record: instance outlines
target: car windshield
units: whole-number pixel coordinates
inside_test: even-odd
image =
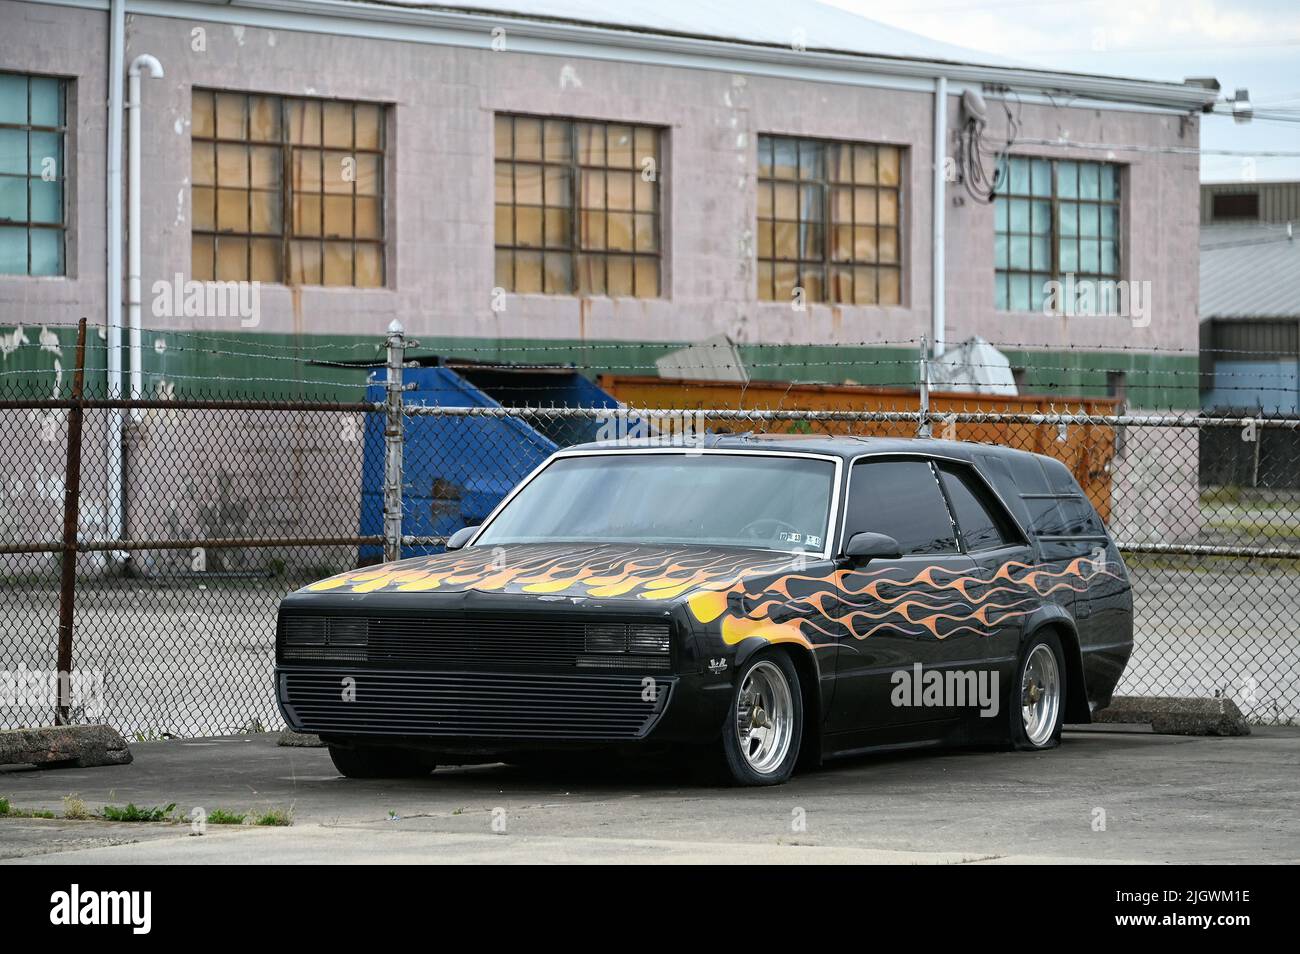
[[[790,551],[819,551],[825,546],[835,469],[829,460],[773,455],[654,453],[593,455],[557,458],[528,483],[484,530],[474,545],[497,545],[560,541],[573,542],[719,545]]]

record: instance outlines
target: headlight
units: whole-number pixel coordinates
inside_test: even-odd
[[[587,623],[585,629],[584,649],[588,653],[626,653],[642,655],[651,654],[666,654],[670,652],[670,626],[665,623]]]
[[[628,638],[628,652],[641,654],[658,653],[668,653],[670,649],[669,626],[661,624],[630,624]]]
[[[278,634],[281,655],[284,660],[316,660],[365,661],[367,657],[368,635],[368,621],[364,618],[301,616],[289,616],[281,619]]]

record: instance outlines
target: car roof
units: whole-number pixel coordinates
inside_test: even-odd
[[[703,439],[703,447],[710,450],[749,450],[797,452],[837,456],[847,460],[865,454],[917,454],[951,458],[973,463],[975,453],[998,456],[1041,456],[992,444],[919,438],[905,438],[841,435],[774,434],[755,432],[735,434],[710,433]],[[682,446],[647,440],[620,440],[587,443],[564,448],[565,451],[635,451],[662,447],[667,450],[681,450]],[[689,450],[700,445],[689,444],[684,448]]]

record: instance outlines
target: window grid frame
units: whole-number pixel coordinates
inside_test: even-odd
[[[1033,276],[1045,274],[1036,268],[1033,253],[1033,202],[1047,200],[1050,204],[1050,231],[1047,236],[1050,250],[1050,268],[1046,274],[1047,281],[1064,282],[1067,278],[1060,265],[1061,215],[1062,202],[1077,206],[1095,206],[1098,210],[1097,242],[1108,238],[1102,234],[1101,216],[1106,209],[1114,209],[1115,233],[1111,238],[1115,252],[1113,273],[1099,270],[1086,272],[1076,269],[1073,273],[1077,288],[1085,283],[1118,282],[1124,274],[1123,239],[1126,227],[1123,210],[1123,164],[1097,160],[1030,155],[1010,156],[1028,163],[1029,184],[1027,193],[1010,191],[1011,172],[1008,167],[1006,191],[998,190],[996,197],[1007,201],[1022,200],[1029,202],[1029,232],[1012,231],[1010,204],[1005,209],[1006,229],[1001,227],[995,205],[994,220],[995,256],[997,238],[1005,236],[1007,243],[1007,265],[1001,268],[994,262],[994,310],[1005,313],[1036,313],[1042,309],[1034,307]],[[1077,169],[1085,165],[1113,170],[1114,198],[1102,198],[1090,199],[1079,195]],[[1026,309],[1012,308],[1011,281],[1013,276],[1025,276],[1030,285],[1030,306]],[[1034,195],[1032,177],[1035,160],[1049,163],[1051,188],[1048,196]],[[1011,242],[1012,238],[1026,238],[1031,243],[1029,268],[1016,268],[1011,266]],[[1063,162],[1076,166],[1076,195],[1063,197],[1060,193],[1059,167]],[[1071,237],[1076,245],[1076,258],[1084,237],[1077,227]],[[1006,307],[998,306],[998,284],[1003,283]]]
[[[494,253],[510,253],[509,293],[588,297],[630,297],[650,300],[662,298],[664,268],[662,195],[661,191],[663,127],[636,121],[615,121],[501,111],[493,113],[494,147],[494,209],[501,204],[495,197],[495,175],[498,165],[510,167],[510,243],[503,244],[494,229]],[[632,217],[631,251],[609,248],[609,172],[626,172],[632,176],[631,209],[617,211]],[[653,209],[645,212],[638,207],[635,184],[643,169],[636,154],[636,133],[640,128],[654,133]],[[630,168],[608,165],[610,127],[627,127],[632,136],[633,163]],[[520,204],[518,194],[518,166],[537,166],[541,173],[541,205]],[[519,292],[519,254],[541,255],[541,290]],[[563,168],[569,172],[569,201],[567,206],[548,205],[546,169]],[[521,120],[537,122],[540,130],[538,160],[519,158],[517,129]],[[519,244],[519,209],[538,209],[542,216],[540,246]],[[608,266],[610,259],[626,260],[630,266],[631,296],[614,296],[609,293]],[[606,164],[582,163],[579,134],[583,125],[598,128],[601,133],[601,153]],[[546,240],[546,213],[559,209],[569,214],[568,240],[566,246],[549,246]],[[569,281],[567,290],[548,290],[547,255],[565,254],[569,260]],[[568,159],[548,160],[546,152],[546,124],[559,122],[565,126]],[[601,213],[603,225],[600,248],[582,246],[582,216],[584,212]],[[582,259],[600,263],[602,278],[600,292],[582,291]],[[602,205],[597,208],[584,206],[586,175],[593,172],[602,173]],[[636,223],[639,215],[651,216],[655,250],[643,252],[637,248]],[[638,259],[652,260],[656,267],[654,294],[639,293]],[[504,160],[495,151],[496,123],[503,119],[510,121],[510,157]]]
[[[0,179],[22,179],[25,183],[26,219],[0,218],[0,228],[16,228],[27,232],[25,272],[0,273],[0,277],[53,278],[68,277],[67,251],[68,207],[66,163],[67,149],[67,93],[72,84],[66,77],[9,70],[0,70],[0,75],[21,77],[26,85],[25,123],[0,122],[0,129],[22,131],[24,135],[23,161],[25,172],[20,174],[0,172]],[[57,138],[59,154],[56,161],[58,173],[52,181],[31,173],[31,140],[33,132],[54,134]],[[32,124],[32,79],[53,80],[57,85],[58,126]],[[59,186],[59,219],[57,223],[33,221],[32,216],[32,180],[57,182]],[[58,270],[53,273],[32,273],[32,231],[52,231],[58,234]]]
[[[276,240],[279,245],[278,273],[274,283],[294,287],[350,288],[361,290],[381,289],[387,287],[387,104],[369,101],[307,97],[195,86],[191,91],[191,117],[194,98],[200,95],[211,97],[213,124],[211,137],[191,133],[191,153],[197,143],[213,149],[213,183],[209,186],[191,185],[191,278],[193,274],[194,238],[211,241],[211,277],[200,280],[217,282],[233,280],[218,276],[220,238],[244,241],[244,281],[254,281],[253,257],[255,241]],[[246,186],[227,186],[247,192],[245,212],[248,228],[244,231],[223,231],[218,227],[219,183],[217,149],[222,144],[239,146],[246,150]],[[354,157],[368,156],[375,157],[379,179],[374,196],[357,193],[358,178],[352,179],[350,193],[325,192],[325,153],[340,152]],[[245,126],[241,139],[220,138],[217,126],[217,105],[219,96],[242,97]],[[345,284],[325,284],[324,250],[327,242],[347,242],[351,247],[349,283]],[[330,147],[325,144],[325,106],[332,103],[349,107],[351,147]],[[351,198],[350,237],[328,236],[325,231],[325,201],[326,195],[347,195]],[[279,192],[280,233],[253,232],[253,195]],[[279,189],[256,188],[252,184],[253,149],[274,148],[278,151]],[[318,261],[319,281],[292,282],[292,247],[295,242],[316,244],[320,253]],[[275,102],[280,138],[271,140],[252,137],[251,108],[253,99],[267,99]],[[294,104],[314,104],[319,108],[315,142],[293,142],[289,119]],[[293,187],[294,160],[298,151],[320,153],[317,171],[320,191],[299,190]],[[315,235],[298,235],[295,229],[294,202],[299,195],[319,198],[318,231]],[[378,203],[380,236],[374,239],[357,237],[356,198],[375,198]],[[377,247],[379,259],[379,282],[374,285],[357,285],[357,246]],[[357,107],[375,108],[378,112],[378,146],[372,147],[357,146]],[[194,188],[209,188],[213,192],[212,229],[197,229],[193,212]]]
[[[897,307],[903,304],[904,250],[904,174],[907,146],[897,143],[836,139],[762,132],[757,139],[758,158],[756,182],[759,189],[771,188],[771,216],[756,215],[757,227],[771,229],[771,257],[762,257],[760,244],[756,249],[757,274],[756,281],[759,301],[784,302],[776,293],[776,270],[778,265],[795,265],[796,287],[804,290],[805,302],[860,307]],[[783,183],[795,185],[797,206],[803,201],[799,191],[805,184],[820,188],[822,237],[820,259],[802,257],[801,227],[812,220],[780,218],[777,214],[776,186]],[[856,193],[858,188],[870,188],[874,193],[875,221],[863,226],[876,229],[876,260],[869,261],[853,258],[837,261],[833,256],[833,232],[838,226],[848,224],[854,246],[858,227]],[[850,165],[855,164],[853,150],[859,147],[871,149],[876,170],[875,182],[858,183],[855,173],[848,181],[832,179],[830,175],[830,154],[832,149],[846,148],[850,149]],[[762,173],[764,143],[772,156],[771,168],[775,170],[775,144],[779,139],[794,143],[796,160],[795,177],[791,179]],[[778,224],[794,225],[796,229],[796,253],[801,257],[790,259],[777,255],[776,228]],[[882,147],[896,152],[898,180],[893,186],[879,182],[879,151]],[[816,144],[821,150],[821,176],[805,178],[803,172],[804,144]],[[852,274],[853,298],[845,300],[833,297],[830,290],[839,285],[831,280],[836,270],[847,270]],[[847,188],[851,194],[851,215],[847,223],[834,219],[834,193],[837,188]],[[871,301],[857,302],[858,269],[869,269],[873,277],[874,287]],[[895,222],[887,227],[880,224],[881,193],[886,189],[895,195]],[[895,261],[881,262],[879,234],[882,227],[895,232]],[[881,303],[881,274],[886,269],[897,275],[897,300]],[[820,271],[821,298],[808,297],[804,274]],[[770,276],[765,290],[761,275],[763,265],[769,266]]]

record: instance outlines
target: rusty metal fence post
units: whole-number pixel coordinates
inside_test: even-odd
[[[384,483],[383,509],[384,561],[391,562],[401,558],[402,533],[404,430],[403,401],[403,373],[405,345],[403,325],[395,319],[389,326],[387,342],[387,363]]]
[[[71,695],[72,646],[75,593],[76,560],[78,549],[79,495],[84,392],[85,358],[87,322],[83,316],[78,323],[76,351],[71,404],[68,416],[66,468],[64,487],[64,503],[56,676],[58,686],[55,725],[66,725],[70,723]]]

